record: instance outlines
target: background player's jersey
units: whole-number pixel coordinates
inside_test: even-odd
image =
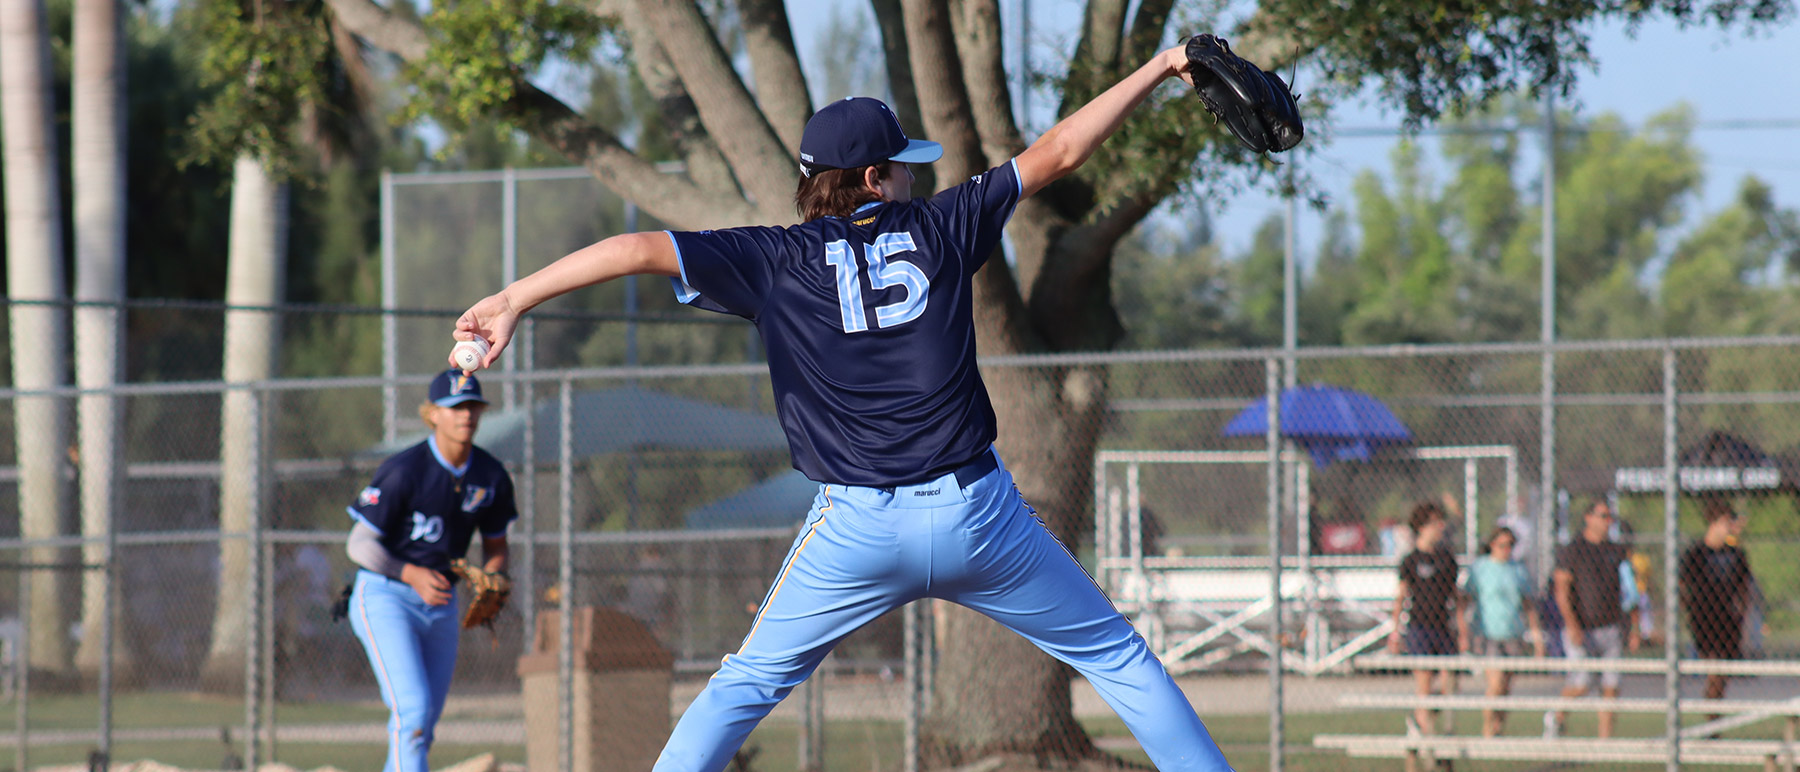
[[[972,314],[971,277],[995,249],[1021,191],[1015,163],[1009,162],[924,201],[871,204],[847,219],[829,217],[790,227],[751,227],[695,232],[670,232],[683,273],[675,285],[682,302],[754,320],[765,344],[778,412],[798,470],[817,482],[883,487],[932,479],[966,462],[993,443],[996,433],[994,412],[976,366],[976,342]]]
[[[449,465],[439,453],[433,436],[390,457],[379,467],[369,487],[363,489],[348,509],[350,516],[379,532],[382,544],[395,558],[448,574],[451,559],[465,555],[477,529],[486,537],[504,536],[511,521],[517,517],[512,481],[499,461],[479,447],[473,447],[465,466],[459,470]]]

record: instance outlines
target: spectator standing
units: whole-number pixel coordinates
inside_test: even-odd
[[[665,644],[670,640],[668,625],[673,598],[670,575],[671,567],[663,555],[661,545],[645,544],[638,551],[636,565],[626,584],[624,607],[629,614],[645,624]]]
[[[1466,587],[1470,598],[1469,611],[1476,621],[1466,625],[1476,633],[1479,643],[1475,651],[1484,656],[1523,656],[1528,641],[1539,658],[1546,655],[1542,628],[1531,591],[1532,585],[1522,564],[1514,559],[1519,539],[1509,527],[1498,527],[1487,537],[1482,549],[1484,557],[1471,564]],[[1510,693],[1511,670],[1489,669],[1486,674],[1488,697],[1504,696]],[[1506,712],[1490,708],[1484,710],[1483,736],[1490,737],[1502,734]]]
[[[1456,601],[1459,566],[1444,537],[1448,527],[1444,509],[1434,501],[1424,501],[1415,506],[1408,522],[1413,535],[1414,549],[1402,560],[1399,569],[1399,588],[1391,613],[1397,624],[1387,640],[1390,652],[1426,656],[1451,655],[1468,648],[1468,630],[1465,615],[1451,612]],[[1408,720],[1408,734],[1435,733],[1434,711],[1420,706]],[[1432,692],[1433,670],[1417,669],[1414,673],[1418,696],[1429,696]],[[1457,687],[1453,670],[1437,671],[1442,695],[1453,694]],[[1453,636],[1450,627],[1453,620],[1457,621],[1458,633]],[[1403,629],[1398,623],[1404,610],[1406,621]]]
[[[1577,662],[1591,658],[1616,659],[1622,657],[1627,647],[1635,653],[1641,643],[1637,621],[1637,608],[1626,611],[1621,579],[1628,560],[1626,547],[1609,539],[1615,516],[1608,502],[1599,498],[1584,508],[1581,529],[1573,540],[1558,551],[1553,572],[1553,593],[1563,621],[1562,638],[1565,658]],[[1561,696],[1568,698],[1583,696],[1590,691],[1595,672],[1587,670],[1570,670]],[[1617,698],[1621,678],[1618,670],[1600,672],[1602,697]],[[1545,713],[1545,737],[1561,736],[1567,713],[1554,711]],[[1613,711],[1599,711],[1598,737],[1611,738],[1617,718]]]
[[[1745,552],[1735,542],[1743,523],[1726,499],[1707,499],[1702,506],[1707,528],[1703,537],[1685,550],[1678,561],[1678,584],[1679,594],[1699,658],[1714,660],[1734,660],[1743,657],[1742,634],[1746,613],[1750,605],[1753,578]],[[1714,672],[1706,677],[1705,698],[1714,700],[1724,698],[1728,676]]]

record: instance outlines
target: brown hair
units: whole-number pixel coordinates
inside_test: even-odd
[[[848,169],[821,169],[801,178],[795,194],[795,207],[804,222],[829,216],[847,217],[863,204],[880,200],[879,195],[868,189],[864,182],[864,170],[870,168],[866,166]],[[892,172],[892,161],[873,165],[879,180],[888,179]]]
[[[1604,496],[1595,496],[1583,500],[1584,506],[1579,509],[1582,517],[1592,514],[1602,508],[1606,508],[1611,513],[1611,503]],[[1616,516],[1616,512],[1612,512]]]
[[[1491,553],[1494,542],[1503,536],[1511,539],[1516,547],[1518,540],[1517,536],[1509,527],[1501,526],[1494,529],[1483,542],[1481,546],[1481,554],[1487,554]]]
[[[1415,506],[1410,515],[1409,524],[1410,529],[1416,534],[1434,519],[1445,519],[1444,510],[1435,502],[1427,500],[1421,502]]]
[[[1710,496],[1702,499],[1702,512],[1704,521],[1708,526],[1717,521],[1736,517],[1736,513],[1729,500],[1721,496]]]

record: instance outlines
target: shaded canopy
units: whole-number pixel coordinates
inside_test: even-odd
[[[820,490],[820,484],[791,469],[730,495],[689,511],[683,520],[688,529],[763,528],[797,526],[806,517],[808,509]]]
[[[1709,432],[1698,441],[1684,449],[1679,456],[1677,474],[1679,489],[1686,494],[1760,494],[1797,492],[1795,470],[1787,469],[1775,458],[1750,441],[1731,433],[1716,430]],[[1661,493],[1664,489],[1664,466],[1622,467],[1614,471],[1613,486],[1622,493]]]
[[[1414,436],[1386,405],[1370,395],[1355,390],[1323,384],[1312,384],[1283,390],[1280,398],[1279,434],[1308,450],[1316,466],[1322,467],[1339,460],[1368,460],[1379,445],[1410,443]],[[1267,403],[1258,399],[1227,422],[1222,432],[1226,437],[1263,436],[1267,433]]]
[[[572,398],[572,452],[577,459],[641,448],[682,448],[712,450],[786,450],[787,442],[776,417],[631,386],[578,393]],[[489,414],[484,420],[476,444],[505,462],[522,462],[526,411],[517,409]],[[540,399],[533,410],[535,421],[535,456],[540,464],[558,460],[562,412],[559,398]],[[422,441],[428,434],[423,432],[372,449],[370,453],[389,454]]]

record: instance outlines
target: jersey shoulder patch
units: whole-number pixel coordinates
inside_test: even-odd
[[[380,503],[381,492],[380,488],[372,486],[363,488],[358,497],[358,505],[364,507],[376,506]]]

